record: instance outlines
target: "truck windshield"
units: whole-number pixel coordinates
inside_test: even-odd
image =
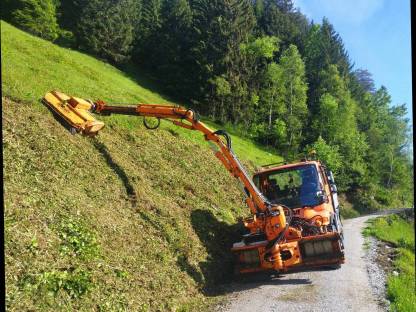
[[[260,174],[254,177],[254,181],[256,185],[265,196],[273,203],[286,205],[290,208],[298,208],[306,206],[315,206],[320,204],[317,194],[321,189],[317,170],[314,165],[306,165],[283,169],[270,172],[264,174]]]

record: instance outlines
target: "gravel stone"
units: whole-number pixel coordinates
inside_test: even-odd
[[[383,310],[387,312],[390,303],[386,298],[386,275],[385,271],[381,265],[379,260],[380,256],[380,249],[384,247],[386,250],[391,248],[387,245],[383,246],[383,244],[373,237],[368,237],[368,248],[365,256],[367,264],[367,270],[372,291],[375,297]],[[391,262],[393,260],[387,256],[387,261]]]

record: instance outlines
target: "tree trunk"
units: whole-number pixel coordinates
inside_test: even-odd
[[[293,88],[292,81],[290,81],[290,92],[289,109],[289,113],[291,117],[292,115],[293,111],[293,104],[292,106],[293,98]],[[291,151],[292,147],[293,131],[292,127],[289,127],[290,136],[289,143],[289,148]]]
[[[387,188],[391,189],[391,182],[393,171],[394,157],[393,152],[391,152],[390,165],[390,169],[389,176],[387,184]]]

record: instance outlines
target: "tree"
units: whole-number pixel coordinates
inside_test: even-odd
[[[376,89],[372,75],[368,70],[364,69],[356,69],[353,73],[353,74],[356,78],[358,82],[361,86],[365,92],[374,93]]]
[[[323,136],[327,138],[331,138],[333,133],[337,132],[337,127],[339,126],[337,122],[337,114],[339,106],[337,99],[329,93],[326,93],[321,96],[319,104],[319,113],[318,118],[314,120],[313,128],[316,133],[321,137]]]
[[[279,100],[279,96],[283,94],[284,90],[283,81],[282,83],[284,73],[281,66],[273,62],[268,65],[266,70],[264,79],[265,85],[263,92],[263,102],[268,104],[268,111],[269,109],[268,118],[268,127],[271,131],[273,114],[276,113],[279,115],[286,111],[286,107],[284,106],[283,101]],[[279,129],[286,128],[286,124],[283,120],[278,124],[280,124]],[[278,132],[283,133],[283,130]]]
[[[259,37],[246,43],[240,44],[240,49],[246,57],[250,59],[256,67],[256,62],[260,61],[263,59],[271,59],[274,57],[274,53],[279,50],[279,45],[280,40],[276,37],[272,36],[262,36],[264,37]],[[257,67],[253,68],[256,69]]]
[[[260,123],[264,123],[265,127],[258,127],[257,130],[258,131],[257,136],[268,145],[271,142],[276,145],[283,141],[286,141],[287,135],[287,129],[285,120],[283,118],[277,119],[280,116],[286,111],[286,107],[279,97],[284,92],[282,83],[283,75],[282,68],[276,63],[273,62],[268,64],[263,75],[263,87],[260,91],[260,101],[262,109],[263,120],[257,121]],[[260,112],[258,112],[259,116]]]
[[[246,43],[240,44],[240,49],[243,58],[243,62],[241,67],[242,71],[242,76],[246,79],[249,93],[251,94],[251,100],[245,109],[246,113],[245,120],[254,120],[253,116],[260,113],[258,110],[258,105],[260,98],[259,93],[263,92],[263,98],[270,97],[268,106],[270,107],[268,131],[270,132],[271,126],[271,116],[273,109],[273,103],[276,96],[276,89],[274,86],[280,78],[276,76],[276,70],[279,68],[275,62],[270,63],[273,59],[275,54],[279,49],[279,39],[276,37],[262,36],[264,37],[252,38]],[[263,91],[261,90],[263,86]]]
[[[304,125],[304,121],[308,115],[306,102],[307,96],[307,85],[305,81],[305,66],[295,45],[290,45],[282,54],[280,61],[280,65],[282,72],[282,92],[280,96],[286,107],[286,112],[281,116],[286,123],[287,127],[288,150],[295,151],[298,149],[302,139],[302,130]]]
[[[331,171],[335,174],[339,172],[343,164],[342,156],[339,152],[339,147],[336,145],[332,145],[327,144],[323,138],[319,136],[316,142],[306,147],[307,152],[315,151],[318,158],[323,161],[324,164],[328,166]]]
[[[311,116],[311,123],[309,140],[316,143],[316,138],[320,137],[331,146],[337,146],[339,152],[343,157],[343,165],[339,171],[338,181],[342,189],[354,188],[361,184],[366,177],[367,171],[367,166],[365,160],[365,156],[368,150],[368,146],[366,136],[359,131],[357,117],[359,110],[356,101],[352,98],[345,81],[341,76],[336,65],[330,64],[327,68],[321,71],[317,76],[320,82],[319,87],[315,92],[320,97],[315,109],[316,112]]]
[[[265,8],[264,1],[265,0],[254,0],[253,3],[254,11],[256,19],[257,20],[259,20],[264,13]]]
[[[60,27],[68,31],[74,32],[79,22],[82,17],[82,12],[88,4],[89,0],[59,0],[58,12],[59,18],[58,20]]]
[[[13,3],[6,1],[6,12],[9,11],[8,13],[4,13],[13,24],[33,34],[48,40],[54,41],[59,35],[59,29],[56,18],[56,8],[55,1],[51,0],[18,0]]]
[[[160,32],[162,24],[162,0],[143,0],[141,8],[141,17],[134,44],[133,58],[136,62],[149,69],[155,69],[159,60],[154,54],[160,48],[158,39],[156,39]]]
[[[183,94],[189,94],[193,83],[189,76],[189,72],[193,69],[189,65],[196,61],[190,57],[191,51],[191,44],[190,35],[192,24],[192,12],[187,0],[174,0],[163,2],[161,10],[161,24],[158,32],[153,34],[153,40],[148,39],[149,46],[146,48],[152,53],[145,58],[154,63],[155,70],[160,78],[161,82],[166,84],[166,91],[183,99]]]
[[[239,48],[241,44],[247,42],[255,23],[253,9],[248,0],[194,0],[191,5],[193,12],[192,52],[192,56],[196,62],[194,70],[191,74],[195,84],[200,88],[194,88],[194,97],[209,104],[212,93],[211,86],[208,82],[218,77],[223,76],[228,82],[232,91],[231,94],[224,103],[226,106],[226,119],[231,121],[237,124],[242,119],[244,108],[243,104],[250,96],[247,90],[247,82],[242,75],[241,65],[243,64],[243,59]],[[208,113],[212,112],[212,107],[209,106],[202,110]]]
[[[143,10],[142,16],[143,16],[139,35],[143,38],[147,38],[155,33],[161,27],[162,21],[162,11],[161,13],[162,5],[162,0],[143,0],[142,10]]]
[[[311,27],[307,36],[304,53],[307,77],[309,87],[308,98],[308,106],[312,116],[318,112],[319,107],[318,103],[320,98],[324,92],[322,92],[321,81],[323,72],[331,70],[329,66],[335,65],[339,75],[347,84],[351,67],[348,54],[344,46],[341,38],[326,18],[324,18],[322,24],[323,25],[316,24]]]
[[[267,144],[271,143],[289,153],[294,153],[298,151],[302,139],[302,132],[308,112],[307,113],[306,99],[307,85],[305,81],[305,67],[296,46],[292,45],[282,53],[279,64],[272,62],[266,66],[262,79],[262,83],[260,91],[260,106],[256,114],[262,117],[256,121],[264,125],[255,127],[256,137]]]
[[[406,109],[405,105],[391,106],[391,98],[386,88],[383,86],[373,93],[366,92],[366,100],[361,102],[362,105],[360,123],[360,127],[365,135],[369,147],[365,156],[369,174],[365,183],[361,183],[363,198],[368,197],[370,193],[374,198],[375,203],[384,207],[402,205],[411,205],[413,188],[412,178],[412,159],[408,157],[408,147],[411,141],[409,125],[409,120],[406,119]]]
[[[81,49],[88,51],[112,62],[117,63],[123,62],[129,58],[135,33],[135,25],[138,14],[138,6],[136,1],[132,0],[90,0],[82,10],[80,19],[75,29],[77,40]]]
[[[287,48],[292,44],[303,47],[307,32],[308,26],[308,22],[305,16],[299,12],[295,11],[293,1],[291,0],[265,0],[262,4],[263,8],[258,14],[258,26],[260,34],[270,36],[277,36],[281,41],[282,51]],[[258,5],[256,0],[256,9]]]
[[[215,101],[212,107],[212,115],[213,119],[221,122],[222,123],[226,123],[226,115],[225,111],[224,102],[231,93],[231,88],[229,83],[224,76],[218,76],[220,77],[215,77],[208,82],[212,85],[212,91],[213,97]]]

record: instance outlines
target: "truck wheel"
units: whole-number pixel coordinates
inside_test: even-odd
[[[326,267],[331,270],[336,270],[341,268],[341,265],[339,264],[333,264],[335,265],[330,265]]]

